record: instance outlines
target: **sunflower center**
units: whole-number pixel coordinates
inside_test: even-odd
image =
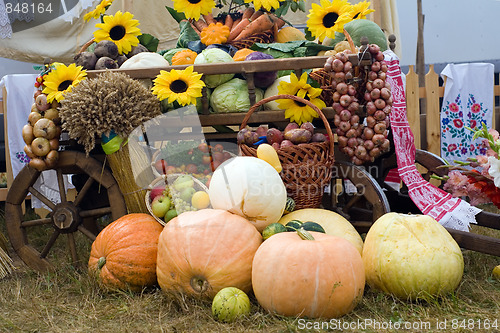
[[[333,27],[334,26],[336,21],[339,17],[339,15],[338,14],[334,12],[330,12],[323,17],[323,23],[324,27],[329,28]]]
[[[171,91],[178,94],[186,92],[188,88],[188,86],[186,82],[180,79],[177,79],[171,83],[170,88]]]
[[[61,82],[58,87],[58,91],[65,91],[72,83],[72,81],[70,80],[66,80],[62,82]]]
[[[297,106],[303,108],[301,107],[305,107],[308,105],[299,101],[294,100],[294,101]],[[308,95],[306,93],[306,96],[302,98],[309,101],[310,100]]]
[[[353,20],[358,18],[360,14],[359,12],[357,13],[353,16]]]
[[[110,29],[109,35],[112,40],[120,40],[125,36],[126,32],[126,28],[120,25],[117,25]]]
[[[191,4],[197,4],[202,0],[189,0],[187,1]]]

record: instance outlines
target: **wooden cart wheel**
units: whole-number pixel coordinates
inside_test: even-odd
[[[331,202],[326,204],[332,210],[337,212],[347,218],[356,228],[360,232],[366,232],[373,223],[382,215],[390,211],[389,203],[381,187],[376,181],[364,168],[345,161],[337,160],[332,168],[334,168],[330,191],[330,196]],[[354,193],[351,193],[347,184],[353,186]]]
[[[19,257],[31,268],[38,271],[47,271],[55,269],[48,257],[59,237],[67,237],[67,249],[73,265],[77,266],[79,262],[77,251],[77,234],[81,234],[92,242],[99,231],[97,219],[110,213],[112,221],[124,215],[127,211],[124,199],[118,185],[110,172],[99,161],[92,157],[88,157],[83,153],[75,151],[61,151],[58,163],[55,168],[60,195],[60,203],[54,203],[33,187],[33,186],[42,173],[28,166],[24,167],[15,178],[9,191],[5,202],[6,226],[7,232],[13,248]],[[49,215],[33,220],[24,219],[22,206],[25,199],[28,194],[37,198],[49,208]],[[68,200],[64,183],[63,175],[74,175],[84,179],[74,201]],[[97,194],[103,195],[104,199],[99,206],[90,207],[88,201]],[[34,234],[40,234],[45,232],[49,239],[40,241],[30,235]]]

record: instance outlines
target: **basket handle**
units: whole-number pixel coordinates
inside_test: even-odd
[[[84,44],[81,48],[78,53],[82,53],[96,40],[93,38],[91,39]]]
[[[334,149],[334,137],[331,128],[327,119],[323,113],[318,107],[308,100],[295,95],[283,94],[281,95],[276,95],[265,98],[252,105],[243,120],[240,126],[240,130],[246,127],[248,121],[251,116],[256,109],[260,106],[268,102],[279,99],[291,99],[297,102],[305,104],[309,106],[315,110],[323,122],[325,126],[330,144],[330,148],[329,155],[333,157]]]

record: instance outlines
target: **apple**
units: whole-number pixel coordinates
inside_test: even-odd
[[[176,190],[180,192],[184,189],[189,188],[194,186],[194,182],[193,178],[189,175],[181,175],[174,181],[173,185],[175,189]]]
[[[208,153],[209,151],[209,147],[207,143],[200,143],[198,146],[198,150],[199,150],[204,153]]]
[[[151,206],[152,212],[156,217],[163,218],[170,209],[171,201],[169,197],[165,195],[161,195],[159,196],[158,196],[152,201]]]
[[[177,212],[176,209],[171,209],[165,214],[164,219],[164,221],[167,222],[171,220],[173,218],[177,216]]]
[[[221,152],[216,151],[212,153],[212,157],[214,162],[216,161],[219,162],[223,162],[224,160],[224,154]]]
[[[42,91],[40,90],[36,90],[34,94],[34,99],[36,100],[37,97],[41,94],[42,94]]]
[[[45,118],[42,118],[37,121],[33,127],[33,133],[35,137],[43,137],[48,139],[49,140],[55,138],[57,133],[57,127],[53,121],[49,119]]]
[[[165,172],[167,175],[176,173],[177,171],[176,167],[174,166],[170,165],[166,168]]]
[[[166,169],[168,165],[167,163],[164,159],[160,159],[155,162],[154,166],[157,172],[161,174],[166,174]]]
[[[27,156],[31,159],[33,159],[37,157],[33,152],[31,148],[31,145],[25,145],[24,147],[24,151]]]
[[[51,120],[55,123],[60,123],[59,112],[56,108],[50,108],[44,112],[44,117]]]
[[[203,155],[202,158],[202,163],[206,165],[209,165],[211,163],[212,159],[210,155]]]
[[[184,189],[180,192],[180,198],[186,202],[190,203],[192,197],[196,191],[193,187],[189,187]]]
[[[195,164],[191,163],[186,165],[185,171],[190,174],[196,174],[198,172],[198,168]]]
[[[45,157],[45,162],[48,168],[54,168],[56,165],[58,161],[59,157],[58,151],[54,150],[50,150],[48,154]]]
[[[30,167],[35,169],[39,171],[43,171],[47,169],[47,167],[45,163],[45,161],[40,158],[32,158],[28,164]]]
[[[37,156],[41,157],[45,156],[49,153],[50,149],[50,145],[49,141],[45,138],[41,137],[37,137],[32,141],[31,145],[31,149],[33,153]]]
[[[57,138],[50,139],[49,142],[49,143],[51,150],[58,150],[59,146],[59,138],[55,137]]]
[[[34,112],[39,113],[39,111],[36,105],[36,103],[33,103],[31,107],[31,112]]]
[[[51,105],[51,104],[47,102],[47,97],[45,94],[41,94],[36,97],[35,102],[38,110],[44,112],[42,111],[46,111]]]
[[[218,152],[222,153],[224,149],[224,148],[222,144],[217,144],[213,147],[212,151],[214,152]]]
[[[165,185],[158,185],[151,189],[150,196],[150,200],[153,201],[157,196],[162,195],[165,189]]]

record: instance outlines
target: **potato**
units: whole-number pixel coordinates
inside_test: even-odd
[[[96,70],[109,69],[114,69],[118,68],[118,66],[117,62],[109,57],[102,57],[98,59],[95,68]]]
[[[139,44],[133,47],[132,48],[130,52],[126,54],[127,58],[130,58],[139,53],[144,52],[149,52],[149,51],[146,47],[141,44]]]
[[[283,140],[283,134],[279,129],[273,128],[269,128],[266,135],[267,141],[267,143],[271,145],[274,143],[276,143],[280,144]]]
[[[87,51],[76,54],[74,57],[75,64],[78,66],[82,66],[85,69],[90,70],[94,70],[95,68],[96,63],[98,59],[96,55],[92,52],[88,52]]]
[[[98,42],[95,47],[94,52],[98,59],[99,58],[104,57],[108,57],[112,59],[116,59],[119,55],[118,49],[117,45],[113,42],[109,40],[103,40],[99,42]]]
[[[311,132],[306,129],[302,129],[298,128],[300,129],[292,129],[285,133],[285,139],[289,140],[293,143],[295,144],[306,143],[310,142],[312,136]]]

